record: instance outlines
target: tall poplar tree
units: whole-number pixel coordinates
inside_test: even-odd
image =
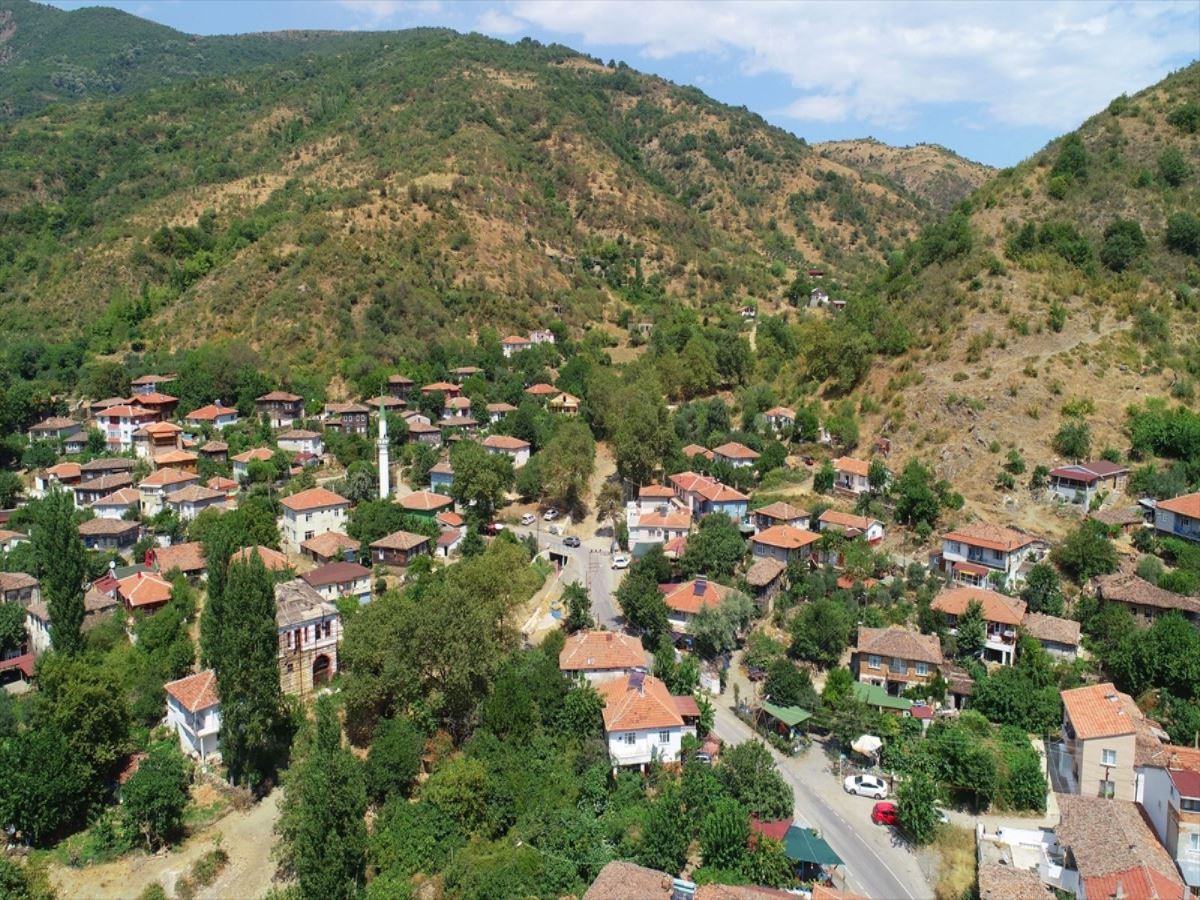
[[[75,521],[73,499],[64,491],[56,489],[46,495],[36,514],[35,527],[31,540],[42,592],[47,600],[50,618],[49,625],[52,645],[57,651],[70,654],[80,651],[83,646],[82,626],[84,618],[84,586],[88,572],[86,552]]]

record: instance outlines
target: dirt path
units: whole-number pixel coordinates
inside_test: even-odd
[[[55,866],[50,871],[51,880],[60,897],[94,900],[122,900],[136,898],[151,883],[160,883],[171,896],[178,880],[189,873],[193,864],[213,848],[213,836],[220,832],[222,846],[229,855],[229,860],[218,879],[195,894],[199,900],[221,900],[225,898],[254,898],[263,896],[272,887],[276,865],[271,855],[275,842],[274,830],[282,790],[276,789],[259,803],[244,811],[233,811],[195,834],[175,850],[163,855],[136,854],[111,863],[79,869]]]

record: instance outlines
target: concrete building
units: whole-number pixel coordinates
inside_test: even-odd
[[[166,720],[167,726],[177,734],[182,752],[203,762],[219,752],[219,734],[221,722],[220,704],[215,673],[210,669],[167,683],[164,687],[167,699]]]
[[[605,735],[611,762],[614,768],[630,766],[644,767],[652,761],[668,763],[679,761],[683,734],[695,734],[695,727],[686,725],[677,700],[684,699],[672,697],[663,681],[639,671],[622,678],[596,684],[597,692],[605,702],[603,713]]]
[[[280,533],[284,547],[288,552],[298,553],[303,542],[323,533],[332,531],[345,532],[350,502],[333,492],[323,488],[311,488],[281,499],[282,514],[280,522]]]
[[[578,676],[594,684],[625,678],[636,670],[645,668],[647,663],[646,654],[640,638],[622,633],[606,631],[580,631],[567,638],[560,653],[559,664],[560,670],[572,676]]]

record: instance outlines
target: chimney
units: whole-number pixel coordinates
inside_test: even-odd
[[[707,588],[707,577],[704,575],[698,575],[695,580],[695,593],[699,596],[704,596]]]

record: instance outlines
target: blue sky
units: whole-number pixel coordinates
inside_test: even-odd
[[[812,142],[869,135],[892,144],[940,143],[967,157],[998,166],[1012,165],[1102,108],[1117,94],[1137,91],[1200,56],[1200,0],[1047,2],[886,2],[788,2],[784,0],[711,0],[707,2],[599,0],[414,0],[116,0],[104,3],[191,33],[212,34],[301,28],[383,30],[435,24],[512,41],[527,35],[546,42],[559,42],[604,60],[616,59],[679,83],[695,85],[720,101],[748,108]],[[55,5],[69,9],[96,3],[55,0]]]

